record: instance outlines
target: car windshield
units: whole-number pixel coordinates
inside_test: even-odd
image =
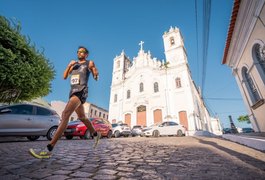
[[[126,124],[121,124],[121,126],[129,126]]]
[[[112,124],[113,129],[114,128],[117,127],[117,124]]]

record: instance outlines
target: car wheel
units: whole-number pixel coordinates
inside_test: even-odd
[[[40,136],[27,136],[27,139],[31,141],[33,141],[37,140]]]
[[[180,137],[184,134],[183,133],[182,130],[178,130],[177,132],[177,136]]]
[[[111,138],[112,136],[112,131],[109,131],[107,135],[107,138]]]
[[[116,138],[118,138],[120,136],[120,132],[119,131],[115,131],[114,136]]]
[[[154,136],[152,137],[159,137],[159,132],[160,131],[157,130],[153,131],[152,135]]]
[[[69,135],[64,136],[67,137],[65,138],[69,140],[73,139],[73,136]]]
[[[57,127],[54,127],[50,128],[47,134],[47,138],[48,140],[52,140],[53,136],[54,136],[57,129]]]
[[[88,130],[86,130],[84,137],[84,139],[90,139],[91,137],[90,131]]]

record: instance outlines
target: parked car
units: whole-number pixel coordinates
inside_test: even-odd
[[[28,139],[33,141],[38,139],[41,136],[46,136],[48,140],[52,139],[58,127],[60,121],[60,117],[55,111],[49,108],[33,104],[16,104],[12,105],[0,106],[0,136],[23,136],[28,138]]]
[[[143,132],[142,129],[143,131],[144,126],[139,125],[135,125],[135,127],[134,125],[131,131],[131,135],[134,136],[142,136]]]
[[[129,126],[127,124],[123,123],[113,123],[112,125],[113,131],[113,135],[116,139],[117,138],[121,136],[128,137],[130,134],[131,136],[131,130]]]
[[[231,128],[223,128],[223,134],[231,134],[232,132]]]
[[[143,130],[143,135],[148,137],[151,136],[156,137],[168,135],[172,135],[181,136],[185,135],[185,127],[182,125],[172,121],[167,121],[160,123],[161,124],[151,126]]]
[[[67,129],[65,130],[64,135],[66,138],[67,139],[71,139],[75,136],[79,136],[82,139],[88,139],[92,138],[90,131],[87,128],[83,122],[79,120],[75,120],[68,123]],[[111,138],[112,134],[112,127],[109,121],[105,120],[101,118],[89,118],[89,119],[93,125],[96,131],[100,132],[103,138],[104,137]]]
[[[242,128],[242,132],[245,133],[251,133],[255,131],[251,128]]]

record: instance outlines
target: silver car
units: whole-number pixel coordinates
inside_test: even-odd
[[[13,104],[15,105],[3,106],[0,107],[0,136],[24,136],[33,141],[38,139],[41,136],[46,136],[48,140],[51,140],[55,133],[58,127],[60,120],[60,118],[57,113],[53,110],[46,107],[30,104]]]

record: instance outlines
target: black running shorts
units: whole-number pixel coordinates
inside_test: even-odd
[[[70,95],[69,99],[73,96],[77,96],[83,105],[85,103],[88,96],[88,88],[84,88],[84,89],[78,92],[70,93]]]

